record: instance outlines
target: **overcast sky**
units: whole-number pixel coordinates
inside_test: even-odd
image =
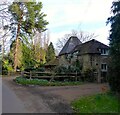
[[[50,32],[50,39],[54,44],[55,45],[59,37],[60,38],[67,34],[71,32],[71,30],[81,30],[86,31],[90,33],[95,33],[95,35],[98,35],[96,39],[108,45],[109,43],[108,39],[110,27],[106,25],[107,18],[112,14],[110,14],[112,2],[114,0],[40,0],[43,4],[43,12],[47,14],[47,18],[46,16],[47,21],[49,21],[49,25],[47,26]]]

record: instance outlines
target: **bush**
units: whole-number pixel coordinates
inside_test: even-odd
[[[72,66],[57,66],[54,71],[56,72],[54,73],[61,74],[68,74],[77,72],[79,75],[81,72],[81,71],[78,67]]]
[[[23,70],[29,72],[31,71],[34,71],[36,69],[32,66],[30,66],[26,68]]]
[[[44,67],[40,67],[35,69],[37,71],[44,72],[45,70],[45,68]]]
[[[2,62],[2,75],[7,75],[8,73],[13,71],[13,68],[11,62],[10,64],[8,59],[4,60]]]
[[[116,67],[117,68],[109,67],[108,70],[108,79],[110,87],[110,88],[113,92],[117,92],[120,93],[120,77],[119,79],[120,73],[120,69]]]
[[[94,75],[95,69],[91,68],[86,68],[88,69],[84,70],[83,74],[84,78],[84,80],[90,82],[94,82],[95,80],[95,76]]]
[[[68,72],[66,71],[68,71],[66,66],[58,66],[54,69],[55,73],[60,74],[64,74]]]
[[[32,66],[26,68],[23,70],[28,72],[33,71],[37,71],[44,72],[45,70],[45,68],[43,67],[35,68]]]

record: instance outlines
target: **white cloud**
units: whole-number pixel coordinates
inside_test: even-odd
[[[106,21],[107,19],[110,15],[110,9],[113,0],[59,0],[61,1],[53,0],[41,0],[43,3],[43,10],[47,15],[47,17],[46,17],[50,24],[48,26],[51,32],[51,41],[55,43],[57,40],[59,38],[65,36],[62,34],[67,34],[68,30],[66,30],[65,31],[64,26],[77,25],[83,24],[83,25],[87,23],[87,24],[92,23],[93,25],[90,30],[87,30],[87,27],[86,30],[89,31],[93,30],[93,27],[97,29],[93,31],[98,34],[99,34],[99,37],[97,39],[101,40],[105,43],[108,44],[108,40],[106,40],[108,36],[108,27],[103,26],[103,27],[98,28],[96,25],[100,23],[104,23],[104,24],[101,25],[104,25]],[[60,31],[58,31],[58,28],[59,28],[62,27],[64,28]],[[89,24],[88,27],[90,26]],[[57,29],[57,32],[54,31],[56,31]]]
[[[95,34],[97,37],[95,39],[107,45],[109,45],[109,39],[108,41],[109,33],[109,27],[108,26],[104,27],[103,27],[96,30],[90,32],[96,33]]]
[[[47,17],[47,18],[50,23],[49,27],[58,27],[63,25],[67,25],[75,23],[80,23],[80,22],[84,23],[91,22],[95,22],[104,21],[109,16],[111,4],[112,4],[112,0],[86,0],[83,2],[74,2],[74,1],[67,4],[65,4],[65,3],[61,1],[57,2],[56,1],[52,2],[54,4],[50,4],[50,7],[49,4],[44,6],[46,7],[44,9],[48,16]],[[52,1],[54,0],[50,0]]]

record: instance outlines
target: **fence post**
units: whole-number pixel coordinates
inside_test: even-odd
[[[24,71],[21,71],[21,76],[24,77]]]
[[[32,77],[32,72],[30,70],[30,80]]]
[[[75,81],[77,81],[77,72],[76,70],[75,77],[76,78]]]

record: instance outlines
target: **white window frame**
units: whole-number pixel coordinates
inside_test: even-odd
[[[108,49],[100,49],[101,55],[108,55]]]
[[[103,63],[101,64],[101,71],[107,71],[108,68],[106,63]],[[102,65],[104,65],[102,66]],[[104,67],[103,66],[104,66]],[[102,68],[103,67],[103,68]]]

